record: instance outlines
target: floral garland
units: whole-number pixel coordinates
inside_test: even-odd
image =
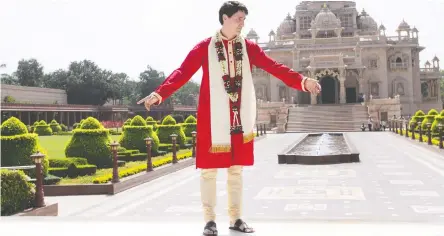
[[[239,108],[240,106],[238,98],[242,88],[242,66],[243,52],[243,48],[240,37],[236,37],[234,45],[234,57],[236,64],[236,70],[234,78],[230,78],[226,64],[227,60],[225,56],[225,48],[220,36],[220,33],[217,33],[216,38],[215,45],[218,57],[218,60],[222,69],[223,74],[222,79],[224,82],[224,86],[232,104],[232,111],[234,115],[233,123],[230,130],[231,134],[238,133],[243,133],[242,126],[239,122]]]

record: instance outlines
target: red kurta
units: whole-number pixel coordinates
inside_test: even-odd
[[[254,155],[253,148],[254,140],[245,144],[243,138],[243,134],[236,134],[231,136],[231,152],[225,153],[210,153],[211,141],[210,107],[209,73],[208,64],[208,48],[211,38],[207,38],[196,45],[189,53],[180,67],[174,71],[166,79],[158,88],[155,92],[159,94],[164,100],[170,96],[187,82],[188,82],[198,69],[202,66],[203,75],[201,83],[197,113],[197,119],[196,156],[196,168],[227,168],[233,165],[237,165],[250,166],[254,164]],[[302,75],[296,72],[282,64],[278,63],[263,52],[263,50],[255,43],[247,39],[246,42],[247,51],[251,67],[255,66],[264,70],[281,80],[288,86],[302,91]],[[230,50],[234,43],[233,39],[230,41],[223,39],[226,50],[228,65],[234,62],[233,50]],[[228,69],[230,77],[234,77],[233,70]],[[230,119],[233,120],[233,115],[230,111]]]

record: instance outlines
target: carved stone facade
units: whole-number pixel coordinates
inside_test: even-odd
[[[288,14],[276,32],[272,30],[269,34],[268,42],[259,43],[263,50],[279,62],[288,66],[306,76],[318,79],[323,87],[322,92],[318,97],[289,88],[271,75],[259,69],[255,68],[253,72],[258,100],[302,104],[322,104],[357,103],[362,98],[387,99],[399,95],[403,115],[412,114],[419,109],[428,110],[432,108],[439,109],[443,106],[439,93],[439,59],[436,57],[432,59],[433,64],[427,61],[424,68],[420,68],[419,57],[419,52],[425,48],[418,43],[418,32],[417,28],[412,28],[403,20],[398,27],[396,36],[387,36],[383,25],[378,26],[375,20],[363,9],[360,14],[357,10],[355,1],[330,1],[326,3],[313,1],[304,1],[297,5],[295,15]],[[253,39],[258,43],[259,37],[255,31],[251,30],[247,37]]]

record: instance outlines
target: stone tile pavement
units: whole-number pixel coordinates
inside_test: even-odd
[[[248,222],[261,222],[258,227],[281,222],[320,222],[325,221],[352,224],[365,223],[416,223],[424,225],[435,224],[444,224],[444,156],[420,145],[412,145],[411,140],[385,132],[354,132],[349,134],[355,146],[360,152],[361,163],[316,166],[298,165],[277,165],[277,153],[293,143],[301,134],[294,133],[280,134],[268,134],[266,138],[256,142],[256,165],[244,168],[244,219]],[[60,216],[88,217],[90,219],[130,219],[134,221],[155,222],[159,223],[170,222],[178,223],[188,221],[200,225],[199,230],[203,227],[202,211],[200,206],[199,173],[194,167],[191,167],[113,196],[47,197],[48,201],[59,201]],[[228,223],[227,208],[227,195],[225,189],[226,171],[220,170],[218,177],[218,190],[217,223],[223,225]]]

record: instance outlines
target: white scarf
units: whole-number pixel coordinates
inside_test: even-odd
[[[211,152],[231,152],[230,119],[230,111],[229,97],[225,89],[223,79],[222,80],[223,72],[218,57],[215,45],[216,39],[216,35],[212,37],[208,50],[209,72],[210,99],[211,135]],[[254,133],[253,129],[255,124],[256,116],[256,97],[245,40],[245,39],[239,35],[243,50],[242,69],[242,82],[240,114],[240,120],[243,127],[244,135],[244,143],[249,142],[254,139]],[[224,45],[225,63],[225,68],[229,70],[227,53]],[[234,75],[229,76],[234,77]]]

